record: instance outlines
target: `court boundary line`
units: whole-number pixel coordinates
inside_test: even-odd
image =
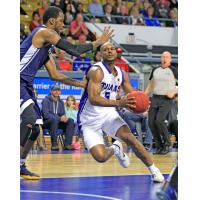
[[[20,192],[25,193],[34,193],[49,194],[58,194],[69,195],[82,196],[93,197],[106,199],[113,200],[123,200],[118,198],[106,196],[97,195],[93,194],[81,193],[65,192],[48,191],[32,190],[20,190]]]
[[[151,176],[151,174],[127,174],[123,175],[104,175],[94,176],[96,175],[92,176],[86,176],[88,175],[79,176],[70,176],[56,177],[40,177],[40,179],[49,179],[64,178],[78,178],[93,177],[108,177],[113,176],[111,177],[126,176]],[[169,175],[169,173],[163,173],[163,175]],[[21,177],[20,178],[21,180],[25,180]]]

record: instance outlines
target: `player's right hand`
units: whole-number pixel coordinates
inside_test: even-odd
[[[121,98],[119,101],[119,105],[120,107],[131,108],[129,109],[133,108],[132,109],[136,107],[135,103],[136,103],[135,97],[128,97],[127,95],[122,97]]]

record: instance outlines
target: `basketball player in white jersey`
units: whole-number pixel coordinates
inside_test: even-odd
[[[86,77],[88,82],[80,102],[78,116],[78,124],[83,134],[85,145],[95,160],[102,163],[105,162],[113,155],[117,157],[122,167],[129,167],[129,158],[123,151],[122,143],[119,140],[122,140],[132,148],[136,155],[148,168],[152,175],[152,180],[155,182],[163,182],[164,178],[160,171],[154,164],[149,154],[144,147],[131,132],[128,126],[125,122],[119,115],[116,110],[116,107],[123,107],[130,108],[135,106],[135,101],[133,97],[129,99],[126,95],[119,100],[116,100],[116,96],[121,86],[125,93],[130,93],[133,89],[129,81],[128,74],[123,71],[114,65],[114,62],[117,56],[116,49],[112,44],[107,42],[101,48],[101,52],[103,61],[96,63],[90,68],[86,74]],[[105,147],[103,137],[103,132],[104,132],[117,140],[109,148]]]

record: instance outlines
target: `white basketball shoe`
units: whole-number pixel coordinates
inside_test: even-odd
[[[156,183],[161,183],[165,180],[164,177],[158,168],[152,173],[152,181]]]
[[[116,140],[111,147],[114,149],[114,153],[117,158],[119,162],[122,167],[127,168],[129,166],[130,162],[129,158],[123,151],[123,147],[120,141]]]

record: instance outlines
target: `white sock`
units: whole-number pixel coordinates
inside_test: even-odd
[[[116,146],[114,145],[109,146],[110,149],[113,149],[115,155],[116,150]]]
[[[152,165],[148,167],[148,168],[151,173],[152,174],[153,174],[158,171],[158,169],[153,163]]]
[[[26,158],[24,159],[20,159],[20,165],[22,165],[26,162]]]

